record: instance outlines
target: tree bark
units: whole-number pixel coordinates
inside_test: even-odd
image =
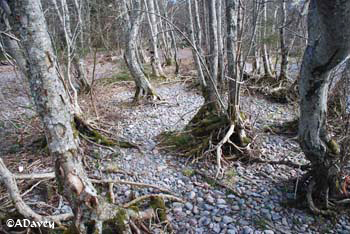
[[[201,54],[199,53],[199,49],[197,49],[201,46],[199,45],[195,38],[195,28],[193,22],[192,5],[191,0],[187,0],[187,3],[189,15],[190,34],[190,38],[192,45],[193,43],[192,53],[196,68],[197,72],[198,79],[200,84],[203,91],[206,90],[207,86],[204,75],[201,62],[200,59]],[[193,0],[195,1],[197,0]]]
[[[307,159],[311,161],[314,170],[313,178],[319,187],[323,191],[333,185],[334,187],[337,173],[339,173],[337,166],[339,159],[340,150],[336,142],[332,140],[326,129],[328,87],[330,81],[329,74],[333,68],[348,58],[350,51],[350,29],[348,26],[350,23],[350,2],[328,0],[311,0],[309,7],[308,22],[309,41],[304,54],[299,83],[299,92],[301,100],[300,105],[299,137],[301,147],[304,152]]]
[[[159,76],[165,77],[165,75],[162,68],[159,56],[158,45],[158,30],[156,17],[156,13],[154,4],[154,0],[144,0],[145,2],[146,12],[150,29],[151,39],[151,43],[152,49],[151,54],[151,62],[153,74],[156,77],[161,77]]]
[[[237,73],[236,51],[237,31],[237,0],[226,0],[226,14],[227,36],[227,43],[226,41],[227,51],[228,74],[230,78],[228,82],[229,88],[229,101],[228,112],[232,121],[236,118],[236,114],[237,106],[239,106],[239,97],[238,99],[239,91],[239,87],[240,77]]]
[[[216,0],[207,0],[208,14],[208,30],[210,39],[209,42],[209,69],[211,77],[207,77],[208,81],[207,80],[208,86],[208,90],[206,94],[207,98],[205,99],[208,101],[209,109],[214,110],[219,110],[220,108],[219,103],[218,105],[218,100],[215,94],[215,90],[217,86],[218,74],[218,38],[217,29],[218,25],[217,21]],[[210,82],[209,79],[213,79]]]
[[[40,1],[19,0],[12,2],[14,29],[19,35],[23,46],[25,55],[27,59],[27,71],[31,92],[39,115],[44,125],[45,133],[47,140],[49,149],[54,161],[56,177],[60,191],[68,200],[74,212],[76,228],[81,232],[85,232],[85,228],[83,224],[86,215],[95,212],[98,206],[97,194],[95,189],[88,178],[83,168],[81,161],[81,154],[76,142],[73,116],[70,111],[70,102],[62,82],[57,74],[55,63],[56,61],[52,48],[51,40],[48,34],[45,20],[41,8]]]
[[[134,101],[137,101],[143,98],[159,99],[159,98],[148,80],[143,72],[140,64],[137,58],[137,41],[138,35],[143,13],[140,12],[141,7],[140,0],[134,0],[133,3],[134,11],[131,11],[130,21],[131,21],[130,27],[128,35],[126,48],[126,52],[125,56],[127,64],[131,74],[135,80],[136,86],[136,90],[135,94]]]
[[[279,79],[282,80],[286,79],[287,78],[288,66],[288,49],[286,43],[285,27],[288,25],[286,25],[287,15],[286,8],[286,4],[285,0],[281,0],[280,7],[280,19],[281,19],[279,32],[280,34],[280,41],[281,57],[280,72]]]
[[[262,4],[263,10],[262,8],[263,14],[263,25],[261,43],[261,50],[263,63],[264,71],[264,76],[267,77],[273,77],[270,65],[270,61],[269,58],[267,45],[265,41],[266,40],[267,24],[267,2],[263,3]]]

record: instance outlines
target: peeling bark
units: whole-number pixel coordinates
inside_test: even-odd
[[[43,122],[49,149],[55,163],[56,178],[62,193],[69,201],[75,215],[75,220],[76,228],[82,232],[86,231],[83,225],[83,215],[94,211],[98,205],[96,190],[88,179],[81,163],[81,155],[74,135],[73,116],[70,110],[70,102],[62,82],[57,74],[55,63],[56,63],[55,56],[53,52],[50,38],[48,34],[45,20],[41,8],[40,1],[19,0],[21,1],[11,2],[13,13],[13,22],[14,28],[21,40],[27,62],[27,71],[32,96],[36,105],[37,111]]]

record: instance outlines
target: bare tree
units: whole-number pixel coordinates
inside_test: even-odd
[[[159,99],[159,98],[145,75],[143,71],[140,63],[137,58],[137,40],[139,32],[140,25],[144,14],[141,10],[141,5],[139,0],[135,0],[133,3],[133,8],[130,12],[130,26],[127,39],[127,43],[125,55],[127,65],[131,73],[135,80],[136,86],[136,90],[135,94],[134,101],[137,101],[143,98]]]
[[[153,75],[157,77],[161,77],[159,76],[165,77],[165,75],[162,68],[159,56],[158,45],[158,33],[159,33],[157,25],[157,20],[155,8],[154,0],[144,0],[145,4],[145,8],[147,12],[147,17],[150,29],[151,43],[152,49],[151,54],[151,63],[152,67]]]
[[[330,81],[330,71],[348,58],[350,51],[350,46],[349,42],[350,36],[350,5],[350,1],[315,0],[311,0],[309,5],[308,22],[308,26],[309,38],[307,47],[304,54],[300,75],[299,92],[301,101],[300,106],[299,137],[301,147],[312,166],[312,177],[308,191],[308,200],[311,210],[316,213],[327,213],[315,207],[312,197],[313,193],[322,194],[326,194],[326,204],[328,207],[328,193],[335,195],[339,192],[336,185],[340,183],[340,148],[336,142],[329,133],[326,128],[328,88]]]

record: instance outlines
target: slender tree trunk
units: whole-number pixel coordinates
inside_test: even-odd
[[[223,43],[224,43],[223,39],[222,26],[222,1],[220,0],[216,2],[217,4],[216,9],[217,7],[217,24],[218,44],[218,89],[222,92],[223,92],[224,86],[224,71],[225,67],[224,58],[224,47]]]
[[[236,119],[236,114],[237,106],[239,106],[239,97],[238,99],[239,91],[239,87],[240,77],[237,73],[236,49],[237,33],[237,0],[226,0],[226,14],[227,36],[227,40],[226,44],[227,48],[227,53],[228,73],[231,79],[230,78],[228,82],[229,88],[229,103],[228,110],[231,120]]]
[[[267,46],[266,42],[267,30],[267,4],[266,2],[261,4],[264,4],[262,5],[263,9],[262,8],[263,14],[263,25],[261,41],[261,48],[264,71],[264,76],[267,77],[273,77],[270,65],[270,63]]]
[[[308,160],[310,160],[313,168],[311,187],[316,183],[319,194],[326,191],[329,187],[331,192],[336,190],[335,185],[339,182],[337,177],[339,173],[339,162],[340,152],[339,147],[336,142],[332,139],[326,128],[327,108],[328,88],[330,80],[329,74],[333,68],[344,61],[349,56],[350,50],[350,43],[349,45],[350,33],[350,2],[327,0],[311,0],[309,7],[308,24],[309,39],[307,47],[304,54],[299,83],[299,92],[301,100],[300,105],[299,137],[301,147],[305,154]],[[309,203],[312,210],[317,211],[313,206],[313,204]]]
[[[159,56],[158,45],[158,30],[156,17],[155,13],[156,13],[154,4],[154,0],[144,0],[147,13],[147,17],[150,29],[151,39],[151,43],[152,49],[151,54],[151,62],[153,74],[156,77],[161,77],[159,76],[165,77],[165,75],[162,68]]]
[[[286,4],[285,0],[281,0],[280,7],[280,19],[281,19],[279,32],[280,34],[280,42],[281,58],[280,71],[279,80],[283,80],[287,78],[288,66],[288,49],[286,43],[285,26],[286,28],[287,15]]]
[[[144,14],[137,10],[141,9],[140,0],[136,0],[132,2],[134,11],[131,11],[130,22],[131,22],[127,40],[125,59],[126,58],[127,65],[131,73],[135,80],[136,86],[136,90],[135,94],[134,101],[137,101],[143,98],[151,98],[153,99],[158,98],[153,88],[148,80],[145,75],[139,62],[137,58],[137,40],[139,32],[140,25],[142,21],[142,15]]]
[[[199,47],[198,43],[195,38],[195,31],[193,23],[192,6],[191,0],[187,0],[187,4],[188,8],[190,23],[189,21],[190,29],[190,35],[191,43],[193,44],[192,53],[194,60],[197,72],[198,79],[202,89],[204,95],[207,86],[202,68],[202,67],[199,55],[200,56],[201,56],[198,51],[199,51],[198,48]],[[195,1],[197,0],[193,0]]]
[[[208,53],[209,61],[209,68],[210,74],[212,81],[208,82],[208,86],[207,99],[209,102],[209,109],[214,110],[220,110],[216,95],[215,94],[215,90],[217,86],[218,74],[218,35],[217,33],[218,29],[216,5],[216,0],[207,0],[208,14],[208,25],[209,29],[208,30],[210,39],[209,42],[209,49]],[[206,78],[209,79],[209,77]]]

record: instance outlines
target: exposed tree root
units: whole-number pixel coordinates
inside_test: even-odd
[[[140,101],[144,99],[153,101],[160,100],[161,100],[161,97],[152,89],[154,88],[141,88],[137,86],[136,89],[133,101],[134,103],[138,103]]]
[[[88,138],[89,140],[101,145],[110,147],[113,146],[117,146],[123,148],[135,148],[139,149],[139,147],[138,146],[127,141],[112,139],[105,136],[100,133],[82,119],[79,117],[75,115],[74,118],[74,126],[77,131],[77,134],[81,134]]]
[[[144,220],[158,220],[167,230],[172,231],[171,226],[167,218],[165,204],[163,198],[183,202],[183,200],[174,196],[165,194],[152,194],[137,198],[123,206],[119,206],[106,201],[102,197],[98,196],[98,204],[100,212],[98,212],[98,217],[92,216],[88,219],[92,222],[86,225],[90,226],[91,233],[95,233],[99,234],[106,231],[112,233],[142,233],[140,229],[146,229],[146,233],[149,232],[145,226],[140,223]],[[0,159],[0,181],[5,184],[11,199],[18,212],[24,217],[34,221],[42,222],[43,221],[48,221],[56,223],[56,228],[64,229],[66,234],[71,233],[77,233],[73,224],[68,229],[60,222],[69,220],[74,217],[72,213],[48,216],[42,216],[34,211],[24,202],[17,186],[16,179],[31,179],[54,178],[54,173],[33,174],[19,175],[13,175],[6,167],[1,158]],[[150,206],[153,208],[141,211],[134,205],[149,198],[151,199]],[[114,182],[125,183],[139,186],[156,187],[156,186],[124,181],[112,181]],[[107,181],[100,181],[92,180],[92,182],[102,183]]]
[[[217,165],[217,176],[222,175],[222,163],[224,155],[238,154],[249,155],[252,138],[246,135],[247,130],[249,130],[249,124],[245,114],[241,112],[239,115],[238,120],[233,123],[230,122],[225,115],[218,114],[210,110],[205,104],[192,119],[182,132],[171,132],[163,133],[158,137],[160,141],[160,146],[165,150],[170,151],[190,159],[194,162],[204,157],[213,158]]]
[[[72,213],[68,213],[59,215],[48,216],[44,216],[40,215],[31,209],[23,200],[19,191],[15,178],[12,173],[8,170],[4,163],[2,159],[0,157],[0,180],[5,186],[14,205],[19,213],[25,217],[38,222],[47,221],[53,222],[60,226],[61,227],[62,226],[61,221],[68,220],[74,217]]]
[[[261,93],[269,98],[275,102],[284,103],[296,102],[298,97],[297,82],[297,80],[292,83],[289,79],[278,79],[278,80],[274,77],[266,76],[262,76],[264,77],[259,77],[250,81],[252,85],[247,87],[252,90]]]

